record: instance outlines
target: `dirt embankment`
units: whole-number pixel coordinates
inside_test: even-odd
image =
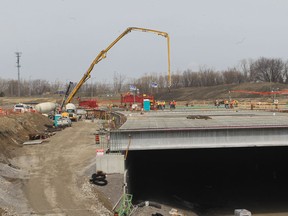
[[[52,125],[52,122],[46,117],[40,114],[36,113],[18,113],[20,114],[2,115],[0,117],[0,183],[0,215],[9,215],[13,214],[10,207],[15,205],[14,201],[24,198],[21,192],[22,181],[27,178],[28,174],[26,171],[22,170],[16,165],[14,164],[13,159],[18,156],[19,152],[23,146],[23,142],[29,140],[29,133],[35,133],[44,132],[47,126]],[[24,203],[19,203],[19,206],[23,207]],[[13,212],[17,210],[17,208],[13,208]]]
[[[44,132],[47,127],[45,126],[52,126],[53,122],[46,117],[38,113],[20,113],[18,114],[14,114],[2,116],[0,114],[0,163],[9,163],[9,160],[17,154],[17,149],[23,147],[22,143],[29,140],[29,134],[34,133],[40,132]]]
[[[81,121],[73,123],[72,127],[68,127],[60,131],[41,144],[37,145],[23,145],[24,142],[29,140],[29,134],[45,132],[46,126],[50,126],[54,123],[46,117],[36,113],[25,113],[0,117],[0,135],[1,141],[0,146],[1,150],[0,159],[0,215],[12,216],[25,215],[68,215],[77,216],[104,215],[108,216],[112,215],[111,209],[115,202],[114,199],[118,199],[121,186],[120,184],[117,191],[111,187],[112,194],[107,198],[106,194],[99,193],[99,188],[89,182],[91,175],[95,170],[95,137],[94,133],[100,126],[100,122],[89,122]],[[117,179],[116,184],[124,182]],[[112,179],[108,177],[109,183]],[[109,185],[114,187],[114,183]]]
[[[266,92],[286,90],[287,86],[286,84],[261,82],[262,83],[249,83],[233,84],[221,85],[205,87],[191,87],[175,89],[172,89],[169,91],[166,89],[162,91],[162,90],[155,94],[155,98],[158,100],[164,100],[168,101],[172,100],[181,101],[213,101],[217,99],[221,100],[226,99],[230,99],[228,98],[235,99],[241,101],[249,101],[253,100],[260,101],[272,101],[273,95],[265,94],[260,93]],[[277,99],[287,101],[287,97],[286,94],[276,94]],[[260,94],[252,94],[248,91],[255,92]],[[244,90],[244,92],[239,92],[239,90]]]

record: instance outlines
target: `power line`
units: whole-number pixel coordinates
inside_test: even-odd
[[[18,72],[18,97],[22,96],[21,95],[20,82],[20,66],[21,68],[20,62],[20,58],[22,53],[20,52],[15,52],[17,59],[17,63],[16,61],[17,65],[17,67],[16,65]]]

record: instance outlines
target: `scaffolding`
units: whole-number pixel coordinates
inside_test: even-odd
[[[121,200],[121,204],[120,206],[116,211],[115,215],[120,216],[129,216],[132,212],[134,208],[133,204],[132,203],[132,197],[134,197],[130,194],[126,194],[126,193],[122,195]]]

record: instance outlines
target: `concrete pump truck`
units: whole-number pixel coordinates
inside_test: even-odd
[[[71,102],[75,95],[81,87],[91,76],[90,74],[93,69],[95,65],[105,58],[107,53],[119,40],[132,31],[137,31],[154,33],[161,36],[165,37],[167,39],[168,59],[168,87],[170,90],[171,84],[170,63],[170,39],[168,33],[156,30],[134,27],[129,27],[121,34],[105,49],[100,52],[93,61],[88,69],[81,79],[76,85],[70,93],[64,99],[62,105],[62,107]]]

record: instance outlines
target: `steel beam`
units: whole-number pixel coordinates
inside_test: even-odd
[[[111,138],[110,151],[141,150],[154,150],[177,149],[209,148],[243,147],[288,146],[288,126],[266,126],[264,127],[226,127],[196,128],[182,128],[154,130],[119,130],[111,131],[110,136]]]

